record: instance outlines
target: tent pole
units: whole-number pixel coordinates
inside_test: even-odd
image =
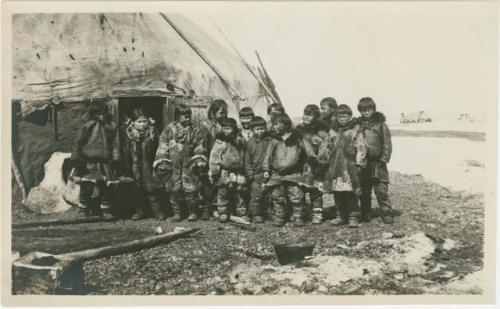
[[[27,192],[26,187],[23,180],[22,176],[15,160],[15,157],[13,151],[11,160],[12,164],[12,170],[17,183],[21,191],[22,197],[22,203],[24,203],[26,201],[27,197]]]
[[[183,33],[167,15],[163,13],[159,13],[164,19],[177,33],[198,55],[215,73],[226,87],[228,89],[229,89],[233,96],[241,97],[231,86],[228,81],[226,81],[218,70],[198,48],[190,41],[187,38]]]
[[[274,103],[278,103],[278,101],[269,89],[257,76],[250,66],[236,48],[231,42],[225,35],[219,27],[215,24],[214,23],[215,26],[227,42],[239,57],[245,65],[246,67],[264,89],[271,98]]]
[[[274,84],[269,76],[269,75],[266,70],[260,57],[260,56],[256,49],[255,51],[256,55],[261,66],[264,74],[269,83],[272,90],[278,100],[279,103],[282,104],[281,101],[282,103],[281,99],[276,91]]]

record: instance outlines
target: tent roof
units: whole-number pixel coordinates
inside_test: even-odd
[[[193,89],[197,95],[232,99],[236,94],[247,100],[250,106],[263,99],[263,89],[238,57],[209,36],[187,18],[177,14],[165,14],[178,30],[172,27],[162,15],[155,13],[111,13],[109,14],[17,14],[13,16],[13,99],[21,101],[21,110],[23,114],[45,107],[52,97],[60,97],[63,102],[81,101],[86,99],[134,95],[170,94],[166,87],[167,83],[188,91]],[[191,42],[205,57],[230,86],[225,85],[215,72],[185,40]]]

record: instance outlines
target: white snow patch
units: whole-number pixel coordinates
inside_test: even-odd
[[[461,279],[455,280],[448,283],[442,286],[434,286],[427,289],[427,293],[438,294],[456,295],[471,294],[482,294],[484,286],[483,283],[485,279],[485,275],[484,270],[480,270],[473,273],[469,274]]]
[[[419,137],[402,137],[396,136],[392,138],[393,146],[393,153],[388,166],[389,170],[397,171],[406,174],[420,175],[429,180],[454,190],[470,192],[471,193],[484,193],[485,189],[484,185],[484,181],[486,174],[486,169],[484,165],[485,154],[487,151],[485,142],[477,141],[472,141],[461,138]],[[473,162],[476,164],[469,164]]]
[[[46,214],[62,212],[67,210],[72,207],[66,203],[63,198],[63,193],[66,189],[66,185],[62,179],[62,166],[64,159],[69,158],[71,154],[69,153],[55,152],[45,164],[44,167],[44,177],[38,186],[31,189],[25,203],[26,207],[37,213]]]
[[[316,284],[315,292],[322,293],[326,293],[329,288],[336,287],[347,281],[353,280],[353,281],[380,275],[383,264],[378,261],[357,259],[341,256],[322,256],[320,255],[306,261],[299,267],[295,265],[285,265],[276,267],[272,266],[253,266],[245,264],[237,267],[233,270],[230,276],[231,280],[235,283],[235,289],[241,293],[250,291],[254,294],[258,294],[263,290],[267,289],[261,285],[268,285],[277,287],[276,294],[299,294],[303,292],[300,288],[309,283]]]
[[[395,272],[406,272],[411,275],[420,274],[426,272],[427,268],[425,264],[426,259],[428,259],[435,250],[435,245],[422,231],[409,237],[403,238],[400,240],[387,240],[387,242],[393,242],[394,246],[394,250],[388,255],[384,259],[388,269]]]
[[[447,251],[448,251],[456,247],[457,245],[456,241],[449,239],[445,239],[445,241],[442,246],[443,249]]]

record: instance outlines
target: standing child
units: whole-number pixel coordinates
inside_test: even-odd
[[[287,210],[286,205],[286,201],[288,200],[292,209],[292,218],[294,225],[298,227],[304,225],[303,216],[304,192],[301,187],[304,183],[303,171],[308,155],[308,154],[313,156],[311,147],[306,146],[307,142],[302,137],[299,131],[293,129],[291,120],[287,114],[282,114],[276,116],[273,120],[273,129],[274,133],[267,150],[263,164],[264,177],[267,181],[266,186],[272,189],[271,193],[274,213],[273,225],[282,227],[285,223]]]
[[[110,198],[110,193],[106,181],[113,180],[117,177],[117,171],[120,164],[120,146],[117,126],[110,118],[105,103],[94,103],[89,110],[90,118],[82,127],[77,136],[73,147],[72,156],[79,175],[84,180],[80,185],[80,205],[84,210],[86,215],[93,215],[102,216],[101,203],[104,198]],[[106,213],[107,216],[112,217],[112,213]]]
[[[329,139],[328,126],[319,118],[321,117],[320,108],[316,105],[310,104],[305,107],[303,114],[303,122],[296,127],[303,137],[312,147],[315,157],[317,157],[320,151],[327,151],[327,144]],[[304,167],[304,180],[307,187],[306,191],[309,195],[312,206],[312,224],[321,224],[323,220],[323,182],[327,166],[320,164],[313,157],[313,160],[308,160]]]
[[[394,222],[388,190],[389,182],[389,175],[387,165],[390,159],[392,151],[392,146],[390,130],[385,122],[385,116],[381,113],[376,111],[376,105],[373,99],[369,97],[365,97],[359,101],[358,108],[361,114],[361,126],[365,136],[368,149],[368,164],[361,177],[361,206],[363,219],[370,222],[371,202],[371,192],[373,187],[374,189],[378,204],[382,211],[382,219],[384,223],[391,224]]]
[[[250,185],[250,191],[249,214],[253,222],[258,223],[264,223],[264,206],[265,202],[263,196],[264,196],[263,187],[265,182],[263,168],[263,163],[270,139],[266,131],[266,121],[261,117],[257,116],[252,119],[249,125],[254,135],[247,141],[245,157],[245,169],[247,180]]]
[[[200,129],[194,126],[191,121],[192,113],[190,107],[184,104],[180,104],[175,107],[174,115],[175,121],[170,124],[165,128],[160,137],[159,146],[156,155],[154,166],[158,171],[171,169],[171,176],[166,183],[165,186],[170,195],[170,200],[174,216],[172,220],[176,222],[182,220],[183,207],[189,214],[188,221],[194,221],[198,220],[198,201],[199,191],[201,187],[200,170],[206,167],[207,161],[204,137]],[[204,211],[201,219],[208,220],[208,214]]]
[[[249,107],[243,107],[239,112],[239,117],[241,125],[240,133],[246,143],[251,138],[253,134],[253,130],[251,129],[250,124],[251,120],[255,117],[253,110]]]
[[[210,103],[208,110],[207,117],[202,123],[201,127],[205,137],[205,149],[209,155],[215,142],[217,136],[221,131],[221,122],[228,118],[228,105],[223,99],[216,99]],[[217,187],[211,184],[207,174],[205,172],[201,178],[202,182],[202,187],[203,207],[205,212],[211,217],[213,213],[213,207],[216,202]]]
[[[245,144],[243,140],[238,134],[237,121],[231,117],[220,121],[222,132],[217,135],[214,145],[210,154],[209,167],[209,179],[212,184],[216,184],[218,189],[217,196],[217,209],[220,222],[228,222],[230,213],[231,202],[236,200],[236,212],[238,216],[247,217],[246,196],[246,180],[244,174],[244,166]]]
[[[123,160],[126,174],[132,176],[135,181],[134,189],[135,187],[134,198],[139,200],[135,202],[135,212],[132,216],[132,220],[138,220],[143,218],[145,207],[143,206],[145,202],[150,206],[155,217],[160,220],[165,220],[166,216],[161,206],[160,196],[161,184],[153,172],[153,164],[158,146],[158,134],[154,125],[154,120],[148,117],[141,108],[132,111],[131,118],[127,120],[123,131]],[[144,197],[148,200],[144,201]]]
[[[358,199],[361,191],[359,178],[359,174],[366,165],[366,146],[362,131],[356,119],[352,119],[352,111],[350,107],[344,104],[340,104],[336,110],[337,123],[330,132],[330,148],[329,159],[330,165],[326,174],[324,185],[325,191],[334,193],[335,202],[338,208],[339,215],[336,219],[332,220],[332,225],[341,225],[349,223],[349,227],[355,228],[358,227],[360,211],[359,210]],[[319,161],[324,161],[325,158],[321,156]]]

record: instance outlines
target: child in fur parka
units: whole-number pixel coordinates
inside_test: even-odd
[[[217,135],[221,133],[221,126],[220,122],[228,118],[228,105],[223,99],[216,99],[210,103],[207,114],[207,118],[203,120],[200,126],[205,137],[205,147],[209,156],[215,142]],[[204,213],[205,212],[211,217],[216,203],[217,187],[211,184],[207,172],[201,177],[202,183],[202,192]]]
[[[366,145],[362,131],[356,119],[352,119],[352,111],[350,107],[344,104],[340,104],[336,111],[337,122],[330,131],[329,156],[324,156],[322,152],[319,158],[320,162],[329,161],[329,167],[325,175],[324,188],[326,192],[333,192],[339,215],[336,219],[332,220],[332,225],[341,225],[349,223],[349,227],[355,228],[358,227],[360,213],[358,197],[361,193],[359,175],[366,164]]]
[[[295,128],[300,131],[304,139],[307,140],[312,147],[315,156],[318,156],[320,151],[328,152],[329,126],[320,119],[321,115],[319,107],[316,105],[310,104],[305,107],[303,114],[303,122]],[[312,207],[312,224],[321,224],[323,220],[323,182],[327,166],[327,165],[318,163],[317,160],[311,159],[304,166],[304,179],[307,186],[306,190],[309,194]]]
[[[200,178],[201,172],[207,165],[207,161],[204,136],[200,129],[192,124],[191,120],[192,112],[189,106],[182,104],[178,104],[175,109],[175,121],[168,125],[161,134],[155,161],[153,165],[158,172],[162,170],[170,170],[171,175],[165,184],[166,189],[170,194],[170,200],[174,216],[172,220],[176,222],[182,219],[183,208],[189,213],[188,221],[194,221],[198,220],[198,208],[199,194],[202,183]],[[208,215],[205,210],[202,215],[202,219],[208,220]]]
[[[263,170],[263,164],[266,152],[271,138],[266,130],[267,125],[265,120],[261,117],[257,116],[252,119],[250,123],[250,127],[253,133],[246,145],[245,162],[245,169],[246,175],[250,188],[249,214],[253,222],[258,223],[264,223],[264,207],[265,201],[263,200],[264,192],[263,187],[265,182]]]
[[[154,125],[154,120],[148,117],[142,109],[138,108],[133,110],[129,118],[123,126],[122,135],[124,172],[134,178],[135,182],[133,191],[135,202],[135,212],[132,216],[132,220],[138,220],[144,217],[145,209],[144,205],[149,205],[156,218],[160,220],[164,220],[165,216],[160,199],[162,184],[153,172],[153,164],[158,146],[158,133]]]
[[[382,211],[382,219],[384,223],[391,224],[394,222],[388,190],[389,182],[389,175],[387,165],[391,157],[392,149],[391,135],[388,127],[385,122],[385,116],[381,113],[376,111],[376,104],[372,98],[366,97],[359,100],[358,109],[361,113],[360,124],[365,136],[368,150],[368,162],[367,167],[361,176],[361,207],[363,220],[370,221],[371,203],[371,192],[373,187],[378,203]]]
[[[247,212],[246,197],[247,193],[244,163],[245,155],[245,143],[242,137],[238,133],[238,129],[236,120],[232,118],[227,118],[220,121],[222,133],[217,134],[216,139],[210,154],[208,175],[211,183],[216,185],[218,189],[217,194],[217,210],[220,222],[227,222],[231,213],[230,209],[232,201],[236,201],[236,212],[238,216],[247,217]]]
[[[266,187],[270,188],[274,215],[272,224],[276,226],[284,226],[287,214],[287,199],[292,209],[292,220],[294,225],[299,227],[304,225],[303,215],[304,199],[304,191],[302,187],[305,185],[303,171],[307,159],[315,156],[311,146],[302,136],[298,130],[293,129],[291,120],[287,114],[282,114],[276,116],[273,120],[273,134],[267,150],[263,164],[264,178],[267,180]]]

